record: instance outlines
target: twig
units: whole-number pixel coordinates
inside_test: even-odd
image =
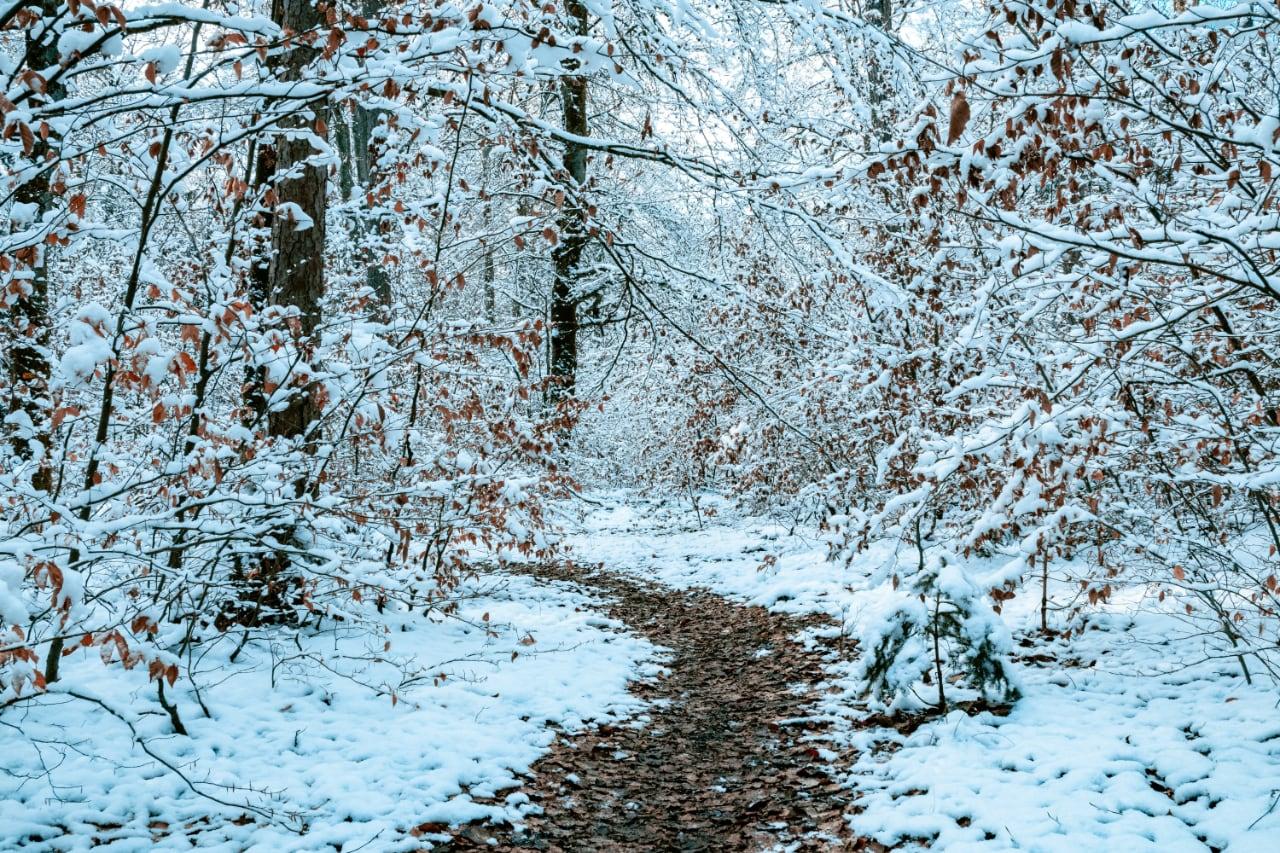
[[[174,764],[151,749],[148,743],[138,732],[134,724],[128,717],[99,698],[66,689],[55,691],[96,705],[125,724],[130,730],[133,740],[145,754],[177,776],[194,794],[222,806],[233,809],[240,809],[251,812],[272,823],[277,823],[273,814],[269,811],[247,803],[239,803],[221,799],[202,790]],[[299,830],[289,830],[301,835]]]

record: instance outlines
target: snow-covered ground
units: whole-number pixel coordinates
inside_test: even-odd
[[[385,636],[343,630],[320,632],[301,644],[249,644],[231,664],[232,643],[213,650],[197,665],[206,718],[189,683],[169,690],[191,737],[174,736],[144,673],[108,668],[78,655],[66,659],[64,683],[97,698],[126,717],[152,753],[175,768],[168,769],[133,742],[128,724],[89,701],[51,694],[23,708],[9,709],[0,728],[0,849],[73,850],[104,844],[113,850],[216,848],[225,850],[418,849],[446,824],[485,818],[516,820],[528,807],[525,796],[509,790],[555,738],[548,721],[569,729],[635,712],[640,704],[626,692],[629,679],[648,670],[655,649],[597,612],[591,598],[573,587],[518,577],[484,579],[463,586],[456,616],[429,622],[419,616],[394,618]],[[195,794],[183,778],[222,804]]]
[[[212,650],[197,665],[201,696],[183,681],[171,690],[191,737],[174,736],[145,676],[71,656],[65,681],[128,719],[152,756],[133,740],[127,723],[89,701],[52,694],[6,714],[0,729],[0,850],[26,843],[31,850],[191,848],[282,850],[398,850],[422,847],[448,825],[483,818],[517,821],[530,807],[517,782],[555,737],[549,721],[571,730],[596,720],[637,715],[640,703],[627,692],[628,680],[658,672],[658,650],[600,613],[600,601],[569,585],[504,575],[470,583],[457,593],[458,614],[440,621],[397,616],[384,636],[342,629],[316,633],[300,645],[251,643],[231,662],[232,643]],[[907,733],[867,724],[868,705],[857,692],[856,661],[833,664],[820,714],[835,723],[820,751],[857,795],[853,829],[887,844],[928,841],[932,849],[1272,851],[1280,837],[1280,692],[1271,684],[1246,685],[1230,662],[1202,662],[1172,617],[1114,606],[1071,642],[1029,640],[1034,608],[1017,600],[1004,612],[1014,630],[1022,697],[1007,716],[950,714]],[[735,514],[728,503],[706,499],[701,519],[684,506],[611,495],[575,519],[570,543],[576,560],[603,564],[679,588],[698,586],[782,612],[829,614],[848,638],[858,637],[889,591],[864,588],[868,566],[831,564],[814,533]]]
[[[865,724],[867,707],[858,694],[852,662],[834,667],[823,713],[838,721],[830,756],[857,754],[836,770],[860,792],[853,828],[886,844],[928,840],[932,849],[1111,850],[1203,851],[1212,848],[1263,853],[1280,849],[1280,692],[1269,682],[1247,686],[1231,662],[1197,663],[1199,648],[1177,638],[1186,628],[1169,615],[1129,612],[1121,604],[1093,621],[1095,629],[1068,642],[1014,644],[1022,659],[1014,665],[1024,694],[1008,716],[951,714],[923,725],[909,735]],[[827,563],[823,543],[810,531],[792,530],[771,521],[736,516],[728,504],[707,497],[701,506],[718,512],[699,518],[688,506],[608,496],[580,520],[571,542],[578,561],[596,561],[680,588],[702,586],[735,598],[785,612],[822,612],[835,618],[849,637],[857,637],[889,590],[860,587],[870,568]],[[1004,609],[1017,639],[1034,626],[1033,607],[1026,603]],[[867,562],[889,558],[885,550],[869,553]]]

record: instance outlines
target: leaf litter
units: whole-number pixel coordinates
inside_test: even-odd
[[[562,739],[532,767],[531,782],[523,792],[536,806],[521,826],[468,825],[437,849],[533,851],[739,851],[777,849],[796,851],[880,848],[851,836],[845,817],[853,793],[830,773],[823,733],[827,724],[811,713],[831,650],[806,646],[794,639],[799,632],[823,626],[828,617],[775,614],[762,607],[737,604],[703,589],[677,590],[589,567],[527,567],[538,576],[575,581],[609,596],[608,614],[671,653],[663,674],[634,686],[634,692],[650,704],[639,725],[605,725]]]

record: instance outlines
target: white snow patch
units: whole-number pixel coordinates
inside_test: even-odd
[[[168,694],[176,701],[191,737],[173,735],[144,673],[108,668],[78,653],[64,660],[64,682],[136,715],[136,727],[151,749],[179,768],[203,790],[233,805],[225,807],[193,794],[182,781],[131,743],[127,726],[88,702],[50,693],[31,705],[7,711],[4,744],[0,751],[0,849],[63,850],[87,846],[93,838],[119,849],[189,849],[193,845],[230,850],[376,849],[382,851],[421,849],[434,832],[407,833],[425,823],[453,824],[480,819],[517,822],[533,806],[520,794],[504,795],[555,740],[548,721],[573,731],[600,720],[629,716],[643,707],[627,690],[628,680],[656,649],[592,612],[596,602],[573,586],[518,577],[490,576],[459,589],[457,616],[431,622],[419,614],[392,614],[386,635],[332,625],[302,641],[251,641],[233,664],[229,659],[236,640],[196,652],[202,697],[212,716],[203,716],[191,686],[180,681]],[[243,802],[272,814],[269,821],[239,806]],[[339,674],[320,668],[311,657],[320,657]]]

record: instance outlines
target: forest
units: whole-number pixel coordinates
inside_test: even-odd
[[[543,851],[1273,851],[1280,838],[1280,11],[1275,0],[300,0],[0,0],[0,715],[0,850]]]

